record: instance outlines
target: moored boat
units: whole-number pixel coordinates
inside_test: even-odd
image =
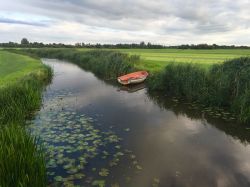
[[[137,71],[139,72],[135,72],[124,75],[117,78],[118,82],[122,84],[122,85],[135,84],[143,82],[147,77],[149,75],[147,71]]]

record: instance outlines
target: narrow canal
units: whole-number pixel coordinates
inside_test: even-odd
[[[150,96],[142,85],[128,89],[100,80],[91,73],[86,71],[71,63],[52,59],[43,59],[44,63],[50,65],[54,70],[54,77],[52,82],[47,88],[43,95],[43,105],[28,127],[32,134],[39,136],[46,152],[49,181],[50,186],[72,186],[77,185],[81,186],[134,187],[162,187],[175,186],[206,187],[217,186],[221,187],[238,186],[250,186],[250,148],[249,144],[250,130],[241,128],[233,122],[224,122],[218,119],[210,119],[198,114],[198,111],[191,111],[178,103],[159,105],[159,98]]]

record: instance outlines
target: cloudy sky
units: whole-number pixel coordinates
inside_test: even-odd
[[[39,41],[47,43],[55,42],[70,43],[82,42],[89,43],[129,43],[142,41],[168,45],[179,44],[215,43],[220,44],[250,45],[250,0],[158,0],[154,1],[144,0],[6,0],[0,0],[0,42],[6,42],[11,41],[20,42],[21,38],[26,37],[31,41]]]

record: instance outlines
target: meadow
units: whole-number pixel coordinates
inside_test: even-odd
[[[112,50],[123,52],[121,53],[126,53],[130,55],[140,55],[140,63],[137,63],[136,66],[139,69],[144,69],[148,70],[152,72],[157,72],[163,70],[168,64],[173,63],[192,63],[198,65],[204,69],[208,69],[213,64],[223,63],[224,61],[244,56],[250,56],[250,49],[212,49],[204,50],[184,49],[186,50],[180,49],[114,49]],[[87,51],[91,49],[78,49],[82,51]]]

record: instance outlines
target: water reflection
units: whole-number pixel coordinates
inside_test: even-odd
[[[138,91],[146,88],[146,84],[145,83],[141,83],[139,84],[124,86],[120,86],[118,90],[119,91],[125,91],[130,93],[137,92]]]
[[[166,97],[167,96],[159,96],[159,94],[154,92],[148,92],[147,94],[150,99],[154,102],[160,107],[164,109],[173,111],[177,116],[180,115],[188,116],[191,120],[192,119],[203,121],[203,124],[209,123],[210,125],[214,126],[229,135],[241,141],[242,143],[247,144],[250,142],[250,130],[249,125],[245,124],[246,125],[240,124],[239,124],[233,120],[222,119],[216,115],[212,115],[204,114],[204,111],[197,109],[194,107],[190,107],[190,103],[183,104],[179,102],[176,102],[175,99]]]
[[[130,89],[126,91],[122,91],[116,84],[99,80],[91,73],[87,72],[72,64],[60,61],[44,59],[44,62],[54,67],[55,71],[55,77],[49,89],[45,94],[44,100],[44,104],[49,103],[50,99],[45,95],[48,93],[54,93],[58,90],[68,90],[71,94],[59,96],[57,107],[58,111],[65,110],[65,107],[75,111],[79,115],[85,115],[93,119],[99,130],[104,131],[111,129],[117,136],[122,138],[120,146],[125,150],[133,151],[128,157],[124,158],[118,166],[111,169],[108,176],[104,178],[106,185],[130,187],[167,186],[250,186],[250,146],[248,145],[250,132],[238,126],[232,122],[225,122],[221,120],[207,117],[197,110],[191,109],[172,100],[168,100],[152,94],[138,85],[135,92]],[[130,168],[134,161],[140,163],[138,168],[139,172],[134,172]],[[91,165],[103,164],[103,160],[95,160],[89,163]]]

